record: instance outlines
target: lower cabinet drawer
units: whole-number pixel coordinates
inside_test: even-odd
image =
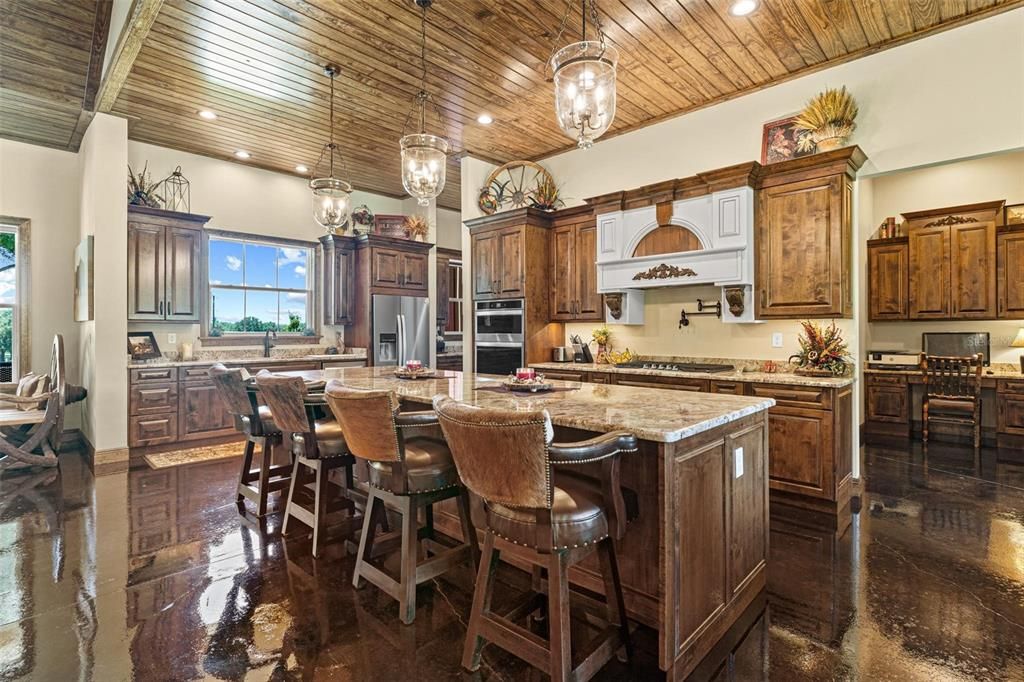
[[[710,393],[744,395],[745,391],[743,382],[734,381],[722,381],[712,380],[710,383]]]
[[[750,383],[750,395],[757,397],[766,397],[775,399],[779,405],[788,405],[800,407],[822,407],[826,409],[831,409],[831,389],[818,387],[785,385]]]
[[[1001,394],[1012,394],[1024,397],[1024,380],[1008,379],[1010,380],[1001,380],[998,382],[997,391]]]
[[[1006,394],[999,394],[997,401],[997,430],[1001,433],[1024,435],[1024,395]]]
[[[136,415],[129,418],[129,436],[128,441],[130,447],[140,447],[175,442],[178,436],[177,427],[178,418],[176,413],[153,415]]]
[[[695,392],[709,392],[709,380],[693,379],[681,377],[637,376],[617,375],[614,382],[618,385],[651,388],[657,388]]]
[[[178,410],[178,383],[170,383],[166,384],[146,384],[134,385],[130,386],[129,409],[129,415],[146,415]]]
[[[583,372],[555,371],[547,370],[538,370],[545,378],[550,379],[563,381],[582,382],[587,381],[587,374]]]

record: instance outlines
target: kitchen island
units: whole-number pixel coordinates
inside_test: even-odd
[[[555,391],[535,394],[510,393],[500,385],[504,378],[445,371],[428,380],[398,380],[392,368],[334,369],[289,373],[309,379],[336,379],[353,388],[396,390],[406,409],[423,409],[439,393],[476,405],[526,411],[547,409],[556,428],[556,441],[573,441],[616,430],[629,430],[640,439],[638,451],[621,457],[622,484],[636,493],[638,512],[617,549],[629,616],[659,631],[659,665],[673,680],[688,675],[765,587],[768,532],[767,409],[775,404],[770,398],[717,394],[691,394],[657,388],[554,382]],[[572,581],[596,593],[604,592],[594,556],[572,573]],[[458,520],[442,511],[436,515],[439,528],[454,536],[460,536]],[[526,568],[525,555],[512,545],[501,545],[502,557]]]

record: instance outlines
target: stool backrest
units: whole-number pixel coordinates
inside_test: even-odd
[[[394,418],[399,409],[399,400],[393,391],[352,389],[333,379],[325,387],[325,398],[342,430],[350,452],[361,459],[384,462],[401,461],[403,454]]]
[[[287,377],[261,372],[255,380],[261,396],[271,411],[275,424],[283,433],[312,433],[313,427],[305,403],[307,388],[305,383],[301,377]]]
[[[520,412],[474,407],[438,394],[433,402],[442,429],[462,481],[473,492],[485,500],[511,506],[550,510],[552,503],[551,467],[548,454],[550,419],[545,411]]]
[[[252,417],[258,410],[254,399],[250,395],[246,388],[243,370],[239,368],[230,369],[221,363],[217,363],[208,369],[207,373],[217,390],[222,402],[229,413],[237,417]]]
[[[921,353],[920,362],[927,397],[948,399],[975,400],[980,397],[983,365],[983,357],[979,354],[968,356],[932,356]]]

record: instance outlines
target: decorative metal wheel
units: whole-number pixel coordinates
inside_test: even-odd
[[[498,211],[533,206],[548,208],[549,201],[543,196],[545,188],[555,188],[554,180],[547,170],[535,162],[522,160],[507,163],[494,170],[488,178],[478,197],[478,205],[482,212],[489,215]]]

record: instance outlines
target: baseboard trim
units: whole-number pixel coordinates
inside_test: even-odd
[[[75,438],[80,443],[94,476],[99,476],[127,472],[129,468],[129,451],[128,447],[102,450],[97,451],[95,447],[83,431],[76,429],[77,434]]]

